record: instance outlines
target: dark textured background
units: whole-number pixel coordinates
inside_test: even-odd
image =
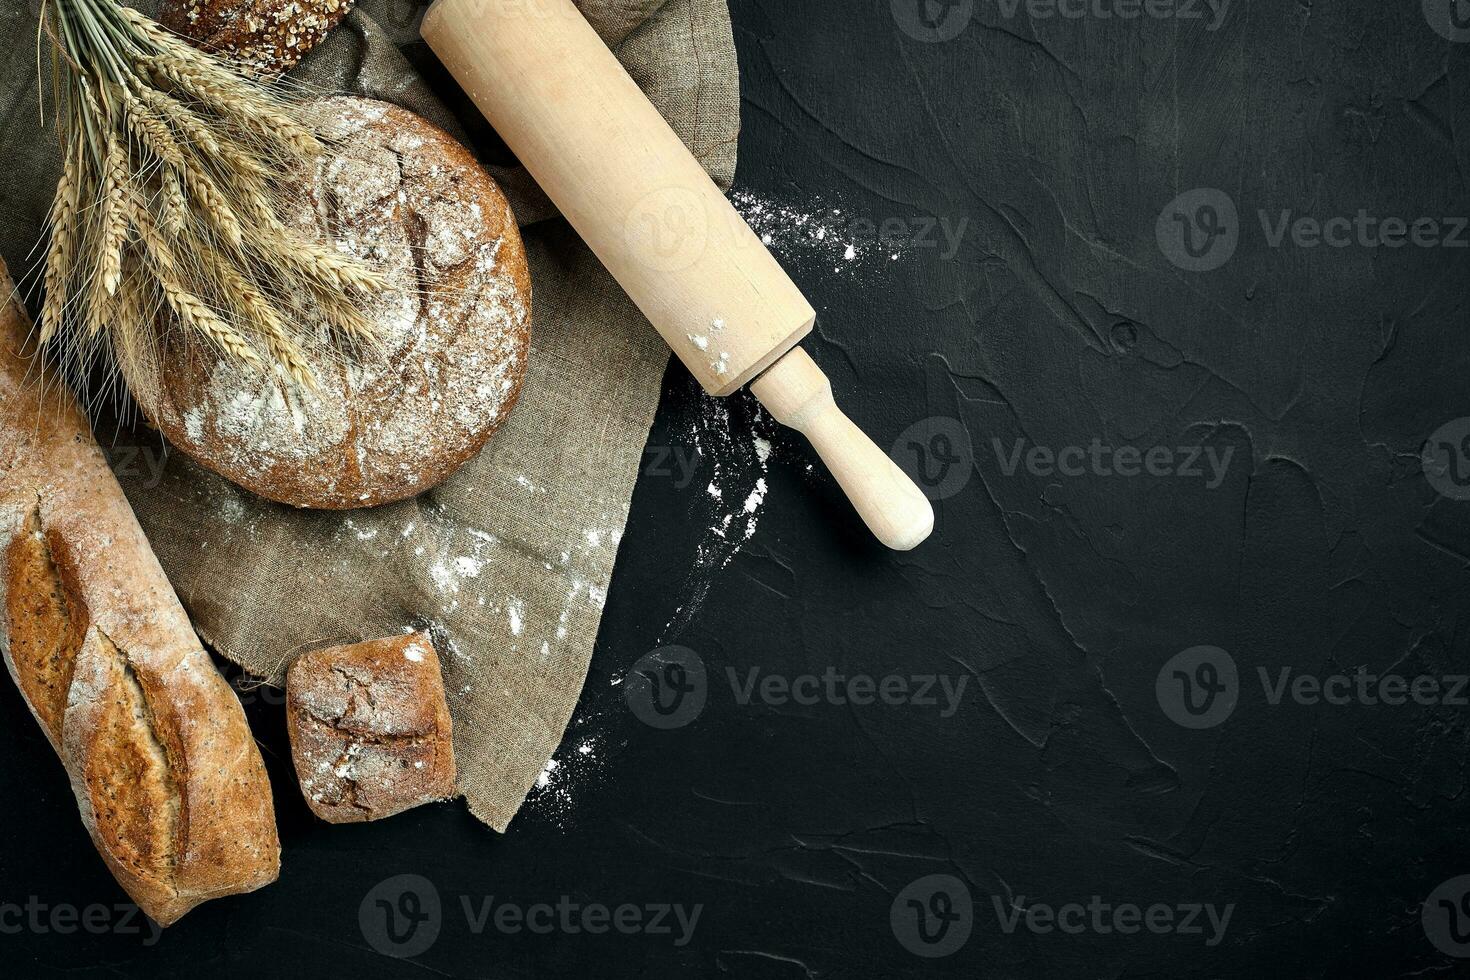
[[[824,476],[808,474],[795,442],[778,440],[761,527],[682,632],[664,637],[701,535],[702,477],[686,487],[651,464],[636,494],[586,694],[567,745],[595,735],[598,765],[571,774],[572,804],[537,797],[503,839],[453,805],[424,808],[376,825],[335,829],[310,820],[289,775],[280,707],[257,694],[249,709],[273,771],[285,853],[282,881],[255,895],[205,905],[150,948],[138,936],[0,932],[8,975],[250,976],[287,966],[303,975],[446,975],[1178,977],[1464,975],[1426,936],[1419,909],[1438,884],[1468,871],[1465,706],[1268,703],[1256,671],[1450,676],[1466,668],[1470,504],[1437,494],[1419,459],[1430,433],[1470,413],[1466,303],[1470,249],[1269,244],[1258,214],[1443,218],[1470,213],[1470,49],[1431,31],[1418,2],[1232,2],[1215,31],[1203,20],[1006,17],[998,0],[931,4],[931,19],[964,28],[948,41],[921,42],[899,28],[920,5],[902,0],[734,0],[746,103],[739,186],[797,202],[819,195],[868,220],[967,222],[959,253],[911,247],[899,261],[833,275],[825,262],[791,259],[823,318],[811,345],[856,419],[886,444],[918,425],[897,450],[937,474],[956,466],[933,540],[909,556],[888,555],[866,538]],[[11,685],[0,685],[6,764],[0,771],[0,902],[83,906],[122,899],[87,840],[60,769]],[[723,672],[756,666],[785,673],[942,674],[969,679],[957,713],[913,705],[738,705]],[[496,902],[702,903],[695,936],[471,934],[459,903],[494,895]],[[1061,905],[1095,896],[1108,903],[1234,905],[1225,935],[1004,932],[994,906]],[[1017,440],[1054,450],[1092,444],[1234,451],[1225,478],[1044,474],[1005,463]],[[686,727],[661,732],[636,720],[614,680],[662,641],[693,649],[712,676],[705,710]],[[386,876],[424,875],[445,905],[439,940],[410,963],[375,954],[359,924],[359,904]],[[889,908],[910,881],[951,874],[974,899],[970,939],[947,958],[921,959],[900,945]],[[1174,655],[1201,644],[1223,649],[1239,671],[1238,706],[1221,724],[1196,730],[1172,722],[1154,682]],[[1177,268],[1155,225],[1172,199],[1200,187],[1179,213],[1203,222],[1198,203],[1233,203],[1235,253],[1210,272]],[[676,368],[649,445],[685,451],[699,396]]]

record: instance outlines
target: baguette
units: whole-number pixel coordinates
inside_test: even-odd
[[[76,403],[25,354],[29,325],[0,260],[0,543],[0,651],[17,686],[67,769],[84,823],[108,867],[131,898],[160,925],[168,925],[205,900],[258,889],[279,875],[279,846],[267,773],[237,697],[208,659]]]

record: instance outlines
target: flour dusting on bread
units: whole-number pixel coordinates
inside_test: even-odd
[[[312,103],[310,120],[335,146],[320,162],[296,219],[301,231],[327,237],[341,253],[363,260],[386,275],[394,287],[373,298],[367,311],[376,329],[377,350],[350,357],[335,356],[328,324],[314,325],[323,342],[308,354],[322,384],[316,393],[220,357],[178,356],[181,369],[167,380],[164,404],[143,407],[174,443],[206,465],[263,496],[300,506],[346,509],[411,497],[442,480],[478,450],[507,416],[518,397],[529,347],[530,289],[524,249],[506,199],[462,147],[412,114],[384,103],[338,96]]]

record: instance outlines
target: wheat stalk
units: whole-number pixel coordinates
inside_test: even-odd
[[[319,153],[321,146],[314,134],[284,114],[264,106],[252,99],[244,85],[232,80],[223,80],[215,73],[202,70],[196,66],[181,65],[161,55],[141,61],[156,78],[167,82],[183,93],[218,107],[230,118],[268,139],[278,141],[307,156]]]
[[[129,185],[129,176],[116,134],[109,133],[106,140],[108,155],[100,196],[101,215],[99,220],[101,226],[99,272],[100,283],[109,297],[115,295],[121,281],[121,252],[127,225],[123,204]]]
[[[223,193],[202,170],[191,168],[185,170],[183,174],[185,185],[198,211],[209,225],[237,250],[243,242],[244,233],[231,205]]]
[[[45,299],[41,316],[40,343],[45,344],[57,333],[61,326],[66,293],[65,281],[72,265],[77,235],[76,217],[79,188],[78,162],[75,155],[68,154],[49,217],[51,237],[47,254],[44,277]]]
[[[276,368],[295,385],[314,387],[308,352],[330,341],[322,317],[346,336],[371,342],[377,337],[366,303],[389,286],[383,274],[286,224],[325,146],[282,92],[246,79],[212,56],[195,49],[118,0],[42,0],[58,78],[64,170],[49,215],[40,339],[63,338],[74,378],[84,374],[99,340],[104,340],[131,383],[157,384],[170,345],[197,337],[252,370]],[[294,316],[292,297],[314,297],[313,316]]]
[[[250,283],[230,264],[221,263],[215,271],[225,292],[233,296],[239,307],[260,327],[268,351],[281,368],[296,382],[311,390],[317,390],[317,383],[300,347],[292,338],[276,307]]]
[[[239,359],[256,368],[264,367],[264,363],[251,345],[210,307],[199,298],[186,290],[170,275],[160,268],[158,280],[166,302],[185,323],[197,329],[216,344],[226,353]]]
[[[176,171],[170,170],[161,175],[162,209],[163,224],[168,233],[176,237],[182,234],[186,226],[188,211],[188,204],[181,179]]]

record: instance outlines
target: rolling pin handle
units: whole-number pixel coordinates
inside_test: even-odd
[[[829,380],[804,349],[797,347],[785,355],[752,384],[751,390],[779,422],[805,434],[875,536],[885,545],[900,552],[910,550],[925,540],[933,530],[934,516],[931,504],[913,481],[836,406]]]

